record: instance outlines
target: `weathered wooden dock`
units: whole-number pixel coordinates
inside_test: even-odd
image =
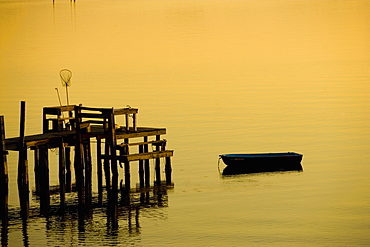
[[[88,209],[92,199],[92,161],[91,140],[96,140],[96,165],[98,188],[98,203],[103,204],[103,180],[105,180],[105,188],[107,193],[109,209],[113,217],[117,213],[118,195],[122,191],[120,200],[130,204],[131,178],[131,169],[130,162],[138,161],[139,186],[142,191],[146,191],[151,187],[150,178],[150,159],[155,160],[155,186],[172,185],[171,176],[172,172],[171,161],[174,150],[166,150],[166,140],[160,137],[166,133],[166,128],[137,127],[137,120],[138,109],[129,107],[123,108],[96,108],[77,105],[47,107],[43,108],[43,116],[42,121],[43,133],[25,136],[24,132],[25,114],[25,102],[21,102],[20,136],[12,138],[5,138],[4,116],[0,116],[1,138],[1,147],[2,153],[0,163],[1,202],[0,214],[2,219],[7,217],[8,185],[7,158],[8,151],[19,151],[18,174],[18,186],[22,218],[28,218],[29,202],[29,188],[27,150],[32,150],[34,154],[35,191],[40,200],[40,213],[47,216],[50,205],[50,195],[48,149],[59,149],[59,175],[60,211],[64,212],[65,202],[65,194],[72,191],[72,177],[71,147],[74,147],[74,175],[78,199],[79,210],[82,214]],[[118,165],[124,168],[124,185],[119,188],[119,172]],[[161,179],[161,158],[165,158],[165,183]],[[122,115],[123,125],[118,125],[116,119]],[[153,151],[148,151],[151,144]]]

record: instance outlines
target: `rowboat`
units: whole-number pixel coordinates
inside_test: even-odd
[[[220,155],[220,157],[226,166],[222,174],[225,175],[241,174],[246,173],[269,172],[276,171],[291,171],[293,170],[302,171],[301,161],[303,156],[304,155],[292,152],[287,152],[283,153],[267,153],[245,154],[226,154]]]

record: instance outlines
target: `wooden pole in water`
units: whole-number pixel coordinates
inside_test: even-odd
[[[39,147],[39,153],[40,157],[39,162],[38,168],[39,166],[39,177],[40,199],[40,209],[41,215],[47,216],[49,212],[50,202],[49,180],[49,174],[48,153],[48,147],[44,145],[43,145]]]
[[[150,187],[150,163],[149,159],[145,159],[147,160],[144,160],[144,173],[145,187]],[[148,153],[148,144],[144,144],[144,153]],[[146,135],[144,138],[144,142],[148,142],[148,138]]]
[[[63,213],[64,213],[65,207],[65,187],[66,189],[65,180],[65,155],[63,142],[63,138],[60,138],[59,147],[59,178],[60,196],[60,208]]]
[[[145,184],[144,173],[144,162],[143,160],[139,160],[139,184],[141,189],[144,188]],[[140,202],[143,203],[144,203],[145,193],[141,192],[140,195]],[[143,153],[144,151],[144,147],[143,145],[139,145],[139,153]]]
[[[106,190],[109,198],[110,192],[111,194],[111,190],[110,167],[110,161],[108,156],[110,155],[110,151],[109,142],[107,138],[105,140],[105,150],[104,167],[105,180],[106,186]]]
[[[113,108],[107,112],[108,116],[108,139],[110,150],[110,155],[112,178],[112,184],[110,196],[109,200],[110,208],[113,220],[116,221],[118,216],[118,205],[117,207],[118,199],[118,168],[117,164],[116,143],[115,122],[113,110]]]
[[[172,181],[171,176],[172,171],[171,162],[171,157],[166,157],[165,169],[166,177],[166,183],[167,185],[171,185],[171,179]]]
[[[6,150],[5,133],[5,125],[4,116],[0,116],[0,153],[1,151],[0,158],[0,220],[1,218],[3,224],[3,228],[2,231],[5,231],[4,226],[7,221],[8,217],[8,174],[7,159],[6,155],[8,154]]]
[[[111,161],[112,181],[112,190],[114,194],[118,194],[118,168],[117,163],[116,146],[116,142],[115,125],[115,121],[113,112],[113,108],[109,114],[108,125],[109,123],[109,143],[111,155]]]
[[[39,173],[40,155],[40,151],[39,146],[35,146],[34,149],[34,170],[35,188],[35,192],[36,196],[39,196],[40,194],[40,190]]]
[[[156,180],[156,184],[159,185],[161,184],[161,179],[160,162],[160,158],[156,158],[155,160],[155,164]],[[160,135],[156,135],[156,140],[160,141]],[[156,151],[160,151],[160,148],[158,144],[156,147]]]
[[[20,125],[19,150],[18,171],[18,186],[19,196],[21,208],[21,217],[24,219],[28,219],[29,215],[29,192],[28,175],[27,152],[27,147],[25,144],[25,101],[21,101]]]
[[[85,170],[85,197],[86,205],[89,206],[90,206],[92,200],[91,195],[92,197],[92,171],[91,152],[90,140],[89,138],[85,140],[84,146],[84,150]]]
[[[98,136],[97,139],[97,170],[98,188],[98,201],[101,206],[102,204],[102,190],[103,192],[102,185],[102,168],[101,145],[101,140]]]
[[[143,160],[139,160],[139,180],[140,188],[144,188],[145,183],[144,182],[144,164]],[[144,152],[144,148],[143,145],[139,145],[139,153],[143,153]]]
[[[79,106],[75,106],[75,112],[76,130],[76,134],[75,155],[75,173],[76,183],[78,194],[79,211],[81,216],[84,214],[85,206],[85,202],[84,177],[83,171],[84,167],[84,163],[83,156],[84,158],[83,150],[82,135],[80,126],[81,122],[80,113],[81,115],[81,109]]]
[[[125,201],[128,206],[130,203],[130,197],[131,183],[130,165],[130,163],[129,161],[125,161],[124,164],[125,182],[125,183],[126,200]],[[127,144],[129,143],[129,139],[124,139],[124,143]],[[129,154],[129,150],[128,147],[125,151],[127,152],[124,154],[128,155]]]
[[[171,162],[171,157],[166,157],[165,160],[165,172],[166,180],[166,184],[169,185],[171,184],[171,175],[172,171]],[[162,144],[162,150],[160,151],[165,151],[166,146],[166,142],[165,140]]]
[[[151,160],[148,159],[144,160],[144,179],[145,187],[148,188],[150,187],[150,161]],[[145,193],[146,203],[149,203],[150,198],[149,193],[149,191],[148,191]],[[148,153],[149,148],[147,143],[146,145],[145,143],[144,148],[144,153]],[[146,135],[144,138],[144,142],[148,142],[148,138]]]
[[[72,190],[72,183],[71,160],[71,148],[69,147],[65,147],[65,157],[66,175],[66,192],[71,192]]]

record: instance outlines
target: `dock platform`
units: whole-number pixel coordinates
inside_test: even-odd
[[[29,191],[27,149],[34,151],[35,192],[40,199],[40,212],[47,216],[50,205],[48,149],[59,149],[59,175],[60,209],[64,211],[65,201],[65,193],[71,192],[72,184],[72,176],[71,148],[74,148],[74,175],[78,197],[79,208],[82,214],[90,206],[92,195],[92,161],[91,140],[96,140],[96,165],[99,203],[103,204],[103,173],[105,178],[105,189],[107,193],[110,212],[117,213],[118,192],[126,191],[121,196],[123,201],[130,204],[131,179],[130,162],[139,161],[139,182],[140,190],[144,191],[151,187],[150,180],[150,159],[155,160],[155,177],[154,186],[159,186],[165,184],[169,186],[173,185],[171,179],[172,170],[171,161],[174,151],[166,149],[167,140],[160,138],[167,133],[165,128],[137,127],[137,120],[138,109],[129,107],[121,108],[105,108],[87,107],[80,105],[56,106],[43,108],[42,125],[43,133],[25,136],[24,132],[25,114],[25,102],[21,101],[20,137],[5,138],[4,121],[4,116],[1,116],[1,147],[2,152],[0,166],[1,197],[2,201],[0,211],[2,216],[7,210],[8,177],[6,156],[10,150],[19,152],[18,173],[18,186],[21,208],[21,214],[23,218],[28,218],[29,202]],[[118,173],[118,164],[124,169],[124,182],[119,189]],[[160,161],[161,157],[165,159],[165,182],[161,182],[161,170]],[[122,116],[123,124],[117,124],[118,116]],[[152,146],[151,153],[148,149]],[[137,138],[143,138],[139,142]]]

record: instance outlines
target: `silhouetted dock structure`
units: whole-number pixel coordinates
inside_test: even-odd
[[[35,192],[40,200],[40,211],[42,215],[47,215],[50,207],[50,195],[48,149],[58,149],[60,211],[64,212],[65,202],[65,193],[72,192],[72,165],[74,169],[75,184],[78,196],[78,207],[81,214],[89,210],[92,200],[92,158],[91,141],[96,139],[96,167],[98,187],[98,198],[99,204],[103,204],[103,188],[106,189],[108,201],[108,210],[114,219],[117,214],[118,196],[121,195],[121,203],[130,205],[130,193],[134,191],[131,187],[131,167],[130,162],[138,161],[139,188],[135,191],[143,194],[141,200],[145,201],[145,196],[149,197],[149,190],[155,186],[172,186],[171,176],[172,172],[171,161],[174,150],[166,150],[166,140],[160,137],[166,133],[166,128],[137,127],[137,121],[138,109],[129,107],[123,108],[98,108],[75,105],[48,107],[43,107],[42,127],[44,131],[40,134],[24,136],[25,125],[25,102],[21,101],[20,133],[19,137],[5,139],[4,116],[0,116],[1,146],[2,153],[0,162],[1,214],[2,219],[7,217],[8,187],[8,176],[6,155],[11,151],[19,151],[18,174],[18,186],[22,218],[28,218],[29,202],[29,189],[27,149],[31,149],[34,153]],[[155,180],[152,186],[150,182],[150,159],[155,160]],[[161,181],[161,158],[165,158],[165,181]],[[119,183],[119,164],[124,170],[124,181]],[[71,162],[71,147],[74,147],[74,163]],[[123,125],[117,125],[117,118],[122,118]],[[150,152],[149,145],[154,146]],[[102,186],[105,179],[105,187]]]

